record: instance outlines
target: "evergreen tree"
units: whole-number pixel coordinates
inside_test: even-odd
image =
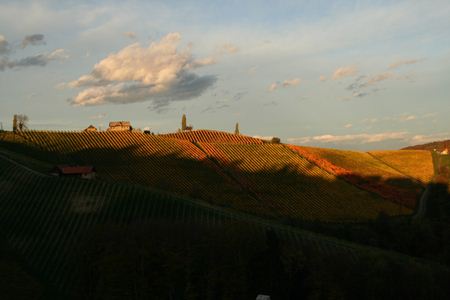
[[[14,114],[13,121],[13,132],[16,132],[17,130],[17,116],[18,115]]]
[[[240,134],[239,129],[239,123],[236,123],[235,128],[235,133],[234,131],[235,135],[239,135]]]
[[[187,125],[186,116],[184,113],[182,116],[182,128],[181,126],[182,131],[186,130]]]

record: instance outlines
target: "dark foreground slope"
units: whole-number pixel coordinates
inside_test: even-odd
[[[271,294],[275,299],[327,298],[337,294],[341,299],[362,298],[372,299],[389,298],[445,298],[449,291],[446,284],[450,278],[446,268],[397,254],[359,246],[266,221],[255,217],[212,207],[186,198],[182,198],[136,186],[103,182],[49,177],[32,171],[4,158],[0,158],[0,222],[1,233],[7,245],[17,256],[22,268],[30,275],[24,276],[24,285],[34,282],[42,288],[42,299],[146,299],[150,298],[169,299],[241,299],[254,298],[257,293]]]

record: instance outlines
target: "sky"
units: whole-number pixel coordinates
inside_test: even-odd
[[[92,124],[105,130],[110,121],[129,120],[133,126],[159,133],[176,131],[180,126],[183,112],[194,129],[211,129],[233,131],[237,121],[242,134],[263,137],[278,136],[284,142],[302,145],[362,150],[392,149],[450,138],[450,4],[449,0],[365,1],[233,1],[15,1],[1,0],[0,5],[0,122],[4,129],[10,130],[13,114],[26,114],[29,118],[29,128],[37,130],[80,130]]]

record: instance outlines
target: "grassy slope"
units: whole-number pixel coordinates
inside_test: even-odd
[[[397,151],[372,151],[368,153],[372,155],[386,164],[406,175],[415,179],[425,184],[430,183],[434,175],[434,171],[431,153],[429,151],[417,150],[401,150]]]

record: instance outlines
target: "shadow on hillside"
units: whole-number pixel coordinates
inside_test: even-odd
[[[363,203],[346,208],[348,197],[370,197],[375,200],[379,196],[399,205],[397,209],[379,209],[364,217],[373,218],[378,214],[401,215],[408,212],[400,207],[403,206],[414,209],[424,187],[408,178],[391,178],[386,180],[376,176],[365,177],[361,176],[341,177],[337,180],[331,180],[303,171],[299,171],[297,165],[267,164],[258,157],[253,158],[255,168],[246,167],[244,161],[236,160],[226,165],[222,165],[216,161],[209,159],[200,160],[188,157],[181,149],[172,149],[166,152],[162,151],[150,152],[142,145],[138,144],[120,148],[112,147],[96,147],[67,153],[60,155],[30,146],[18,143],[1,141],[0,145],[15,151],[56,164],[69,164],[92,165],[97,169],[99,179],[137,184],[199,199],[212,204],[236,209],[249,213],[288,220],[301,220],[302,216],[309,220],[320,219],[322,214],[327,221],[358,219],[356,209],[370,210],[370,207],[362,207]],[[305,204],[317,211],[313,214],[305,214]],[[307,163],[308,172],[316,166]],[[368,191],[372,196],[364,195],[360,190]],[[338,217],[339,213],[344,214],[342,218]],[[356,202],[361,199],[350,199]],[[327,210],[335,212],[327,214]]]
[[[394,295],[403,299],[420,292],[425,296],[428,289],[434,292],[438,286],[448,288],[448,273],[441,274],[439,269],[401,260],[394,256],[389,260],[384,256],[365,253],[366,257],[353,260],[351,253],[340,253],[318,239],[310,241],[311,248],[278,238],[269,230],[252,227],[249,222],[236,221],[224,224],[221,212],[202,209],[159,196],[117,181],[131,182],[143,174],[149,178],[165,176],[166,189],[186,195],[185,187],[174,182],[186,180],[199,186],[200,199],[217,204],[216,199],[209,199],[204,191],[212,187],[218,195],[226,191],[222,177],[198,160],[180,157],[182,153],[134,156],[138,148],[133,146],[121,149],[99,148],[69,153],[73,163],[94,165],[102,172],[113,164],[118,169],[108,169],[104,178],[123,172],[124,177],[111,183],[93,180],[46,178],[38,179],[32,174],[6,174],[0,158],[0,186],[6,183],[16,183],[11,190],[2,195],[0,212],[2,228],[8,233],[8,241],[14,244],[37,271],[65,293],[80,293],[93,299],[113,298],[120,294],[143,299],[155,296],[176,299],[187,297],[206,299],[241,299],[253,297],[257,293],[266,293],[283,300],[303,298],[315,291],[330,292],[325,297],[342,290],[356,299],[363,299],[375,293],[381,299]],[[242,172],[243,162],[238,161],[225,167],[247,179],[249,184],[268,199],[274,199],[273,206],[281,199],[280,195],[296,197],[293,191],[313,186],[318,194],[321,190],[338,191],[343,188],[342,181],[329,181],[319,176],[308,176],[291,166],[265,167],[253,172]],[[431,218],[449,218],[447,189],[441,184],[432,185]],[[374,223],[380,235],[379,245],[391,244],[402,233],[404,228],[382,216]],[[414,238],[416,234],[425,239],[429,231],[420,231],[415,227],[408,234],[415,243],[402,245],[409,251],[419,252],[430,248],[428,241]],[[155,172],[139,173],[137,168],[150,169],[158,168]],[[259,199],[261,207],[265,207],[267,199]],[[91,201],[98,203],[93,207],[89,207]],[[133,153],[133,164],[128,160]],[[145,187],[154,185],[142,183]]]

